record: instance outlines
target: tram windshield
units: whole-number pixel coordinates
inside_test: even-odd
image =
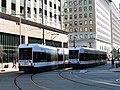
[[[69,50],[69,59],[78,59],[79,57],[78,58],[79,52],[78,50]]]
[[[19,60],[32,60],[32,48],[19,48]]]

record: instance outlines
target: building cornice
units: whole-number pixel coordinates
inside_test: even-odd
[[[64,31],[63,31],[60,29],[59,29],[45,25],[40,24],[42,23],[37,23],[32,21],[26,20],[21,18],[21,23],[24,24],[25,24],[33,26],[40,28],[44,28],[44,29],[56,32],[63,34],[69,35],[68,34],[68,32]],[[12,21],[17,22],[19,22],[19,17],[12,16],[7,14],[3,13],[0,12],[0,18],[1,18]]]

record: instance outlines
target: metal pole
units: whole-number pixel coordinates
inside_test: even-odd
[[[20,26],[19,27],[20,39],[20,45],[22,43],[21,32],[21,16],[20,14],[19,22]]]
[[[44,11],[43,8],[43,3],[44,5],[43,0],[42,1],[42,23],[44,26],[44,22],[43,11]],[[43,30],[43,38],[42,43],[44,46],[44,27]]]
[[[75,35],[74,37],[74,38],[73,42],[74,40],[73,44],[74,49],[75,47]]]

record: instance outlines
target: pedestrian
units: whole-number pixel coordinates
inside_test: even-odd
[[[114,59],[112,57],[111,64],[112,62],[112,67],[114,67]]]
[[[15,67],[16,69],[16,64],[17,60],[15,59],[13,60],[13,64],[12,68],[14,68]]]

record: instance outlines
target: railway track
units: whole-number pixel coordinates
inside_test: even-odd
[[[37,89],[34,89],[34,90],[38,90],[39,89],[39,90],[52,90],[46,87],[40,85],[40,84],[35,81],[33,78],[37,73],[29,74],[29,82],[31,82],[33,84],[32,86],[30,84],[31,88],[33,88],[33,87]],[[17,90],[25,90],[22,85],[20,85],[19,81],[21,80],[19,78],[24,77],[24,75],[27,75],[23,73],[20,73],[14,78],[14,84],[15,84],[15,86],[16,86]],[[33,90],[33,89],[32,89]]]
[[[88,80],[87,79],[73,74],[73,70],[69,71],[69,73],[72,77],[72,79],[66,76],[65,77],[64,71],[65,70],[59,72],[59,76],[63,78],[64,79],[68,80],[75,83],[84,85],[92,87],[98,88],[102,90],[115,90],[108,87],[101,86],[88,83],[88,82],[92,82]],[[85,81],[87,82],[83,82],[83,80]],[[81,80],[82,80],[82,81],[81,82]],[[94,83],[95,83],[95,82],[94,81]],[[96,83],[97,83],[97,82],[96,81]]]

